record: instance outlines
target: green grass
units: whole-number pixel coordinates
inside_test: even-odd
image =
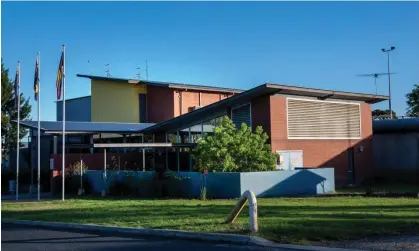
[[[373,188],[375,193],[376,192],[398,193],[418,193],[419,191],[419,185],[412,184],[394,183],[390,183],[386,184],[380,184],[364,186],[356,187],[349,187],[336,189],[336,193],[365,193],[367,188]]]
[[[308,198],[290,198],[258,199],[259,228],[261,236],[278,242],[306,244],[317,241],[354,239],[372,235],[391,235],[419,233],[419,199],[411,198],[378,198],[356,197],[335,197],[327,198],[312,197]],[[234,224],[224,224],[223,221],[238,200],[212,200],[208,201],[190,200],[136,200],[87,197],[83,199],[69,199],[64,202],[58,201],[23,203],[2,202],[2,218],[28,219],[35,220],[86,223],[116,226],[139,227],[162,229],[174,229],[198,231],[248,234],[248,209],[247,205]]]

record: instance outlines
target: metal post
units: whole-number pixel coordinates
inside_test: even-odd
[[[62,126],[63,131],[62,136],[62,201],[66,200],[65,199],[65,116],[66,118],[65,109],[65,63],[65,45],[63,45],[63,81],[62,85],[63,93],[63,101],[62,99],[63,105],[63,121]]]
[[[18,93],[17,94],[17,122],[18,120],[17,127],[17,146],[16,150],[17,152],[16,171],[16,186],[15,190],[16,196],[16,200],[20,199],[19,198],[19,188],[18,190],[19,184],[19,163],[20,153],[19,155],[20,149],[20,61],[18,61],[18,70],[17,68],[18,75],[18,79],[14,81],[18,81],[19,82],[14,84],[17,85],[17,89]]]
[[[192,152],[191,154],[192,148],[189,148],[189,170],[191,173],[192,169]],[[188,142],[189,144],[192,143],[191,134],[191,127],[189,127],[188,134]]]
[[[145,150],[143,147],[142,151],[143,161],[143,171],[145,171]],[[144,143],[144,134],[142,134],[142,143]]]
[[[177,172],[181,171],[180,170],[180,158],[179,154],[180,148],[176,148],[177,165]],[[176,141],[178,144],[180,139],[179,132],[179,131],[177,131],[176,137]]]
[[[201,139],[203,139],[204,125],[205,124],[201,123]]]
[[[157,169],[156,168],[156,155],[155,146],[153,149],[153,170]],[[155,136],[154,134],[152,135],[153,139],[153,143],[155,143]]]
[[[38,136],[37,148],[38,152],[37,157],[38,170],[37,177],[37,199],[39,202],[40,198],[40,154],[40,149],[41,151],[40,144],[40,140],[41,142],[40,136],[41,132],[40,131],[40,76],[40,54],[38,51],[38,79],[36,80],[38,85],[38,101],[37,105],[38,111],[38,127],[37,138]]]
[[[81,189],[83,189],[83,161],[81,157],[81,154],[80,156],[80,162],[81,168],[80,166],[81,172],[80,170],[81,184]]]
[[[106,148],[104,148],[104,175],[106,179],[107,175],[107,171],[106,164],[107,166],[106,157]]]
[[[393,118],[391,103],[391,85],[390,68],[390,60],[389,62],[390,54],[388,50],[387,54],[388,72],[388,83],[389,99],[389,105],[390,115],[390,119],[394,119]]]
[[[166,170],[169,170],[168,159],[168,148],[165,148],[165,156]],[[168,136],[166,133],[165,138],[165,142],[168,143]]]

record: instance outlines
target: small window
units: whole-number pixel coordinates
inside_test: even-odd
[[[232,109],[231,114],[232,120],[236,127],[236,128],[240,128],[242,124],[243,123],[244,123],[248,126],[251,127],[251,105],[249,104],[248,104],[235,108]]]

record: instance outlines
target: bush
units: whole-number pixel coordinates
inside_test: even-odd
[[[81,186],[80,181],[80,176],[73,176],[69,177],[65,177],[65,194],[70,195],[77,195],[78,190]],[[56,195],[60,195],[62,192],[62,177],[61,175],[53,178],[53,187],[54,185],[53,194]],[[85,194],[92,194],[93,192],[91,181],[85,176],[83,176],[83,189],[85,190]]]
[[[29,187],[31,183],[31,173],[29,169],[19,170],[19,193],[26,193],[29,191]],[[16,180],[16,170],[5,169],[1,171],[1,185],[2,193],[7,193],[9,190],[9,180]],[[41,170],[40,174],[41,188],[41,192],[49,192],[51,188],[51,170]],[[37,185],[37,170],[34,170],[33,175],[33,181],[34,185]]]
[[[268,137],[263,131],[262,127],[258,126],[253,134],[250,127],[243,123],[240,129],[236,129],[232,121],[226,117],[219,126],[214,129],[213,135],[206,135],[203,139],[199,141],[197,146],[194,151],[195,158],[199,160],[202,164],[199,171],[208,170],[208,171],[231,172],[271,171],[276,169],[276,157],[271,151],[269,144],[266,144]]]

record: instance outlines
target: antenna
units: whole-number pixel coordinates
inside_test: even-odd
[[[361,77],[373,77],[374,79],[375,91],[376,89],[376,96],[378,93],[376,80],[381,76],[386,75],[397,74],[395,73],[372,73],[370,74],[361,74],[356,76]]]
[[[139,81],[141,78],[141,73],[140,68],[142,67],[139,66],[137,67],[136,68],[137,72],[136,76]]]
[[[104,65],[108,68],[104,71],[106,72],[106,77],[111,77],[110,70],[110,64],[106,64]]]
[[[148,81],[148,62],[146,59],[146,78]]]

